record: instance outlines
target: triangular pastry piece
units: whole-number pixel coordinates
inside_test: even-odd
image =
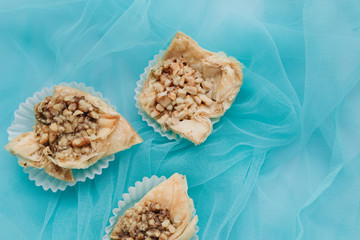
[[[128,148],[135,144],[142,142],[140,137],[123,117],[100,99],[88,93],[69,87],[57,86],[53,95],[46,98],[34,107],[35,116],[37,121],[33,131],[22,134],[11,140],[5,147],[10,153],[19,157],[19,164],[24,167],[29,167],[44,168],[49,175],[64,181],[74,181],[71,169],[82,169],[90,167],[100,159],[117,152]]]
[[[228,57],[223,53],[217,53],[211,52],[202,48],[192,39],[183,33],[178,32],[171,42],[162,59],[153,67],[144,84],[141,92],[139,96],[139,105],[150,117],[155,119],[161,126],[163,131],[171,130],[188,139],[196,144],[199,144],[206,140],[212,129],[210,118],[218,118],[224,114],[226,110],[230,107],[241,87],[243,75],[240,63],[236,59]]]
[[[124,240],[138,240],[142,239],[155,240],[189,240],[195,233],[195,227],[198,220],[197,216],[192,217],[192,212],[194,209],[193,201],[187,194],[187,186],[186,177],[177,173],[154,188],[150,191],[133,207],[125,211],[124,216],[120,216],[111,233],[111,239]]]

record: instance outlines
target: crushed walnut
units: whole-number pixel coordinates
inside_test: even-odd
[[[132,208],[127,210],[124,215],[120,218],[118,223],[120,227],[120,230],[117,235],[122,240],[166,240],[175,232],[176,228],[175,223],[174,225],[170,219],[170,213],[168,209],[161,209],[160,205],[156,203],[148,202],[143,203],[145,204],[138,205]]]
[[[34,128],[40,144],[40,150],[45,155],[53,158],[56,156],[58,160],[79,159],[83,155],[87,155],[92,152],[92,148],[90,139],[96,135],[98,130],[99,109],[88,102],[84,96],[67,96],[62,99],[53,99],[52,97],[48,97],[36,105],[34,109],[37,122]]]
[[[150,117],[155,118],[157,122],[163,126],[165,130],[168,130],[170,125],[175,125],[180,121],[194,118],[194,114],[198,108],[202,105],[208,106],[212,105],[215,101],[213,94],[213,90],[214,81],[210,79],[205,80],[200,72],[190,66],[190,64],[183,59],[172,58],[163,62],[163,64],[151,72],[153,78],[149,81],[156,95],[146,104],[150,110]]]

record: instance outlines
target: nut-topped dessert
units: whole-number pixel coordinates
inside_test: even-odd
[[[236,59],[227,57],[225,54],[211,52],[202,48],[192,39],[179,31],[174,38],[165,53],[162,59],[153,67],[144,84],[141,92],[139,96],[139,105],[150,117],[154,119],[160,124],[163,131],[171,130],[188,139],[198,145],[207,139],[212,130],[211,118],[218,118],[223,115],[233,102],[242,84],[242,80],[243,76],[240,63]]]
[[[187,184],[185,176],[176,173],[167,180],[155,187],[150,191],[133,207],[125,211],[124,216],[120,216],[111,233],[111,239],[124,240],[173,240],[177,239],[188,240],[195,234],[195,227],[198,220],[197,216],[192,217],[192,210],[194,209],[193,202],[187,195]]]
[[[119,151],[126,149],[142,141],[140,137],[123,117],[100,99],[85,92],[70,87],[56,86],[53,96],[47,97],[42,101],[35,105],[34,109],[35,117],[37,121],[34,127],[34,131],[24,133],[16,137],[9,142],[5,148],[14,155],[18,156],[20,166],[27,167],[43,168],[50,175],[61,180],[73,182],[74,180],[71,169],[82,169],[87,168],[95,163],[100,159]]]

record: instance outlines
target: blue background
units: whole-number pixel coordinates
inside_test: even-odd
[[[143,143],[123,152],[116,154],[116,158],[100,176],[57,193],[45,191],[30,181],[14,157],[1,148],[0,153],[0,239],[100,239],[104,234],[111,212],[128,188],[145,176],[158,175],[168,177],[177,171],[188,176],[189,195],[193,198],[199,217],[199,239],[360,239],[360,233],[360,43],[360,4],[359,0],[251,1],[104,1],[60,0],[55,2],[42,0],[14,1],[0,1],[0,137],[0,146],[7,144],[6,130],[14,119],[13,113],[24,100],[44,87],[63,82],[82,82],[103,93],[144,139]],[[135,108],[134,91],[139,76],[155,54],[166,47],[179,29],[199,42],[201,46],[213,51],[223,51],[244,63],[244,84],[231,109],[223,116],[206,142],[196,147],[186,140],[170,141],[156,133],[142,121]]]

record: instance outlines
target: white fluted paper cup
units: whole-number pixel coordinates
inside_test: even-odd
[[[161,50],[159,54],[155,55],[153,59],[149,61],[148,65],[140,76],[140,79],[136,82],[137,86],[135,90],[135,96],[134,98],[136,102],[136,105],[135,105],[138,109],[138,113],[142,116],[142,120],[146,122],[147,122],[148,126],[149,126],[153,128],[155,132],[158,132],[161,136],[166,137],[170,140],[175,140],[177,141],[181,139],[181,136],[170,130],[164,132],[161,128],[160,124],[156,122],[156,120],[150,117],[146,112],[142,110],[139,104],[139,95],[142,90],[142,88],[150,73],[152,68],[154,68],[159,62],[163,56],[165,52],[164,50]],[[211,118],[210,120],[212,125],[219,121],[219,118]]]
[[[112,210],[113,216],[109,220],[110,225],[105,228],[106,235],[103,238],[103,240],[110,240],[110,236],[114,226],[117,222],[118,218],[124,214],[126,210],[132,207],[144,197],[150,190],[166,180],[165,176],[159,177],[154,175],[150,178],[144,177],[142,181],[138,181],[135,183],[135,187],[129,187],[128,193],[124,193],[122,196],[123,200],[118,202],[118,207]],[[198,240],[199,238],[196,233],[200,230],[197,225],[195,228],[195,233],[191,240]],[[192,219],[196,214],[195,207],[192,213]]]
[[[97,175],[101,174],[103,169],[108,167],[110,161],[115,160],[114,153],[98,161],[93,165],[86,169],[76,169],[72,170],[75,182],[70,182],[62,181],[47,174],[44,169],[41,169],[29,167],[25,167],[23,171],[29,174],[29,179],[35,181],[35,186],[41,186],[45,191],[50,189],[54,192],[59,190],[63,191],[69,186],[73,186],[78,182],[84,182],[87,178],[92,179]],[[20,104],[19,109],[15,111],[15,119],[7,131],[9,135],[8,138],[9,141],[20,134],[33,130],[35,119],[34,110],[34,106],[48,96],[52,96],[56,86],[54,85],[49,88],[45,87],[40,91],[35,93],[32,97],[28,97],[25,102]],[[101,93],[95,92],[93,88],[85,86],[83,83],[77,83],[74,82],[70,83],[61,83],[58,85],[72,87],[91,94],[94,96],[98,97],[115,110],[115,106],[111,106],[109,99],[104,98]]]

